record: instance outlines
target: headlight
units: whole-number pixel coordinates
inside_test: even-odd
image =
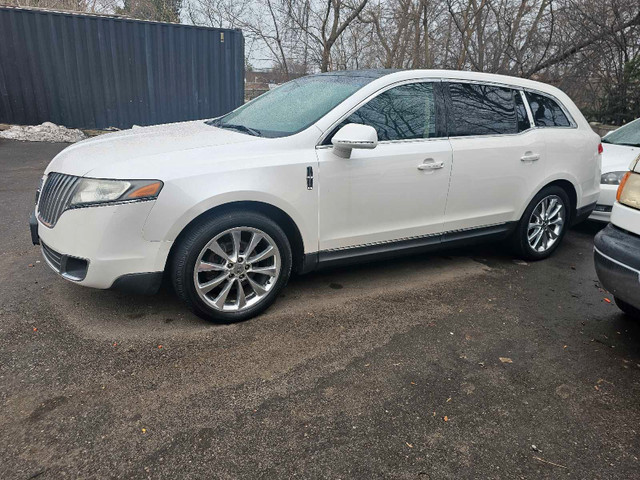
[[[109,180],[101,179],[83,178],[79,182],[69,203],[70,208],[102,203],[155,199],[162,189],[163,183],[156,180]]]
[[[625,175],[626,171],[616,171],[614,172],[609,172],[601,175],[601,179],[600,183],[608,185],[619,185],[621,181],[623,176]]]
[[[617,199],[620,203],[633,208],[640,209],[640,174],[631,172],[627,172],[624,177],[617,191]]]

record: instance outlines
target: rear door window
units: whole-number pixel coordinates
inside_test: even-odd
[[[530,92],[526,92],[526,96],[532,112],[535,124],[538,127],[570,127],[571,123],[562,109],[556,101],[546,96]]]
[[[464,136],[514,134],[518,132],[518,124],[513,89],[490,85],[465,83],[449,83],[449,89],[451,100],[451,107],[449,117],[449,136]]]

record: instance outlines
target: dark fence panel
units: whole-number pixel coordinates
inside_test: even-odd
[[[69,127],[82,128],[130,127],[134,124],[146,125],[212,117],[225,113],[242,104],[244,92],[244,41],[241,31],[139,21],[111,17],[0,7],[0,123],[31,125],[49,121]]]

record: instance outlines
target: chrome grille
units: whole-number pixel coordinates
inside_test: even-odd
[[[41,243],[43,255],[53,268],[59,273],[61,272],[62,255],[49,247],[45,243]]]
[[[80,177],[56,173],[50,173],[47,178],[45,183],[39,196],[38,211],[39,218],[46,226],[53,227],[63,212],[66,210],[77,185],[80,180]]]

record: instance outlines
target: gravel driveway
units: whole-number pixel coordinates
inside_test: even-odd
[[[230,326],[216,326],[188,314],[170,291],[148,298],[82,288],[57,278],[41,260],[39,249],[29,243],[28,220],[36,185],[47,162],[66,145],[0,141],[0,340],[0,477],[5,479],[116,478],[320,478],[363,479],[528,478],[638,478],[640,449],[640,326],[624,318],[598,285],[592,261],[592,239],[598,227],[586,224],[573,229],[551,260],[528,264],[516,261],[499,245],[419,256],[380,264],[326,271],[294,279],[274,306],[258,319]]]

